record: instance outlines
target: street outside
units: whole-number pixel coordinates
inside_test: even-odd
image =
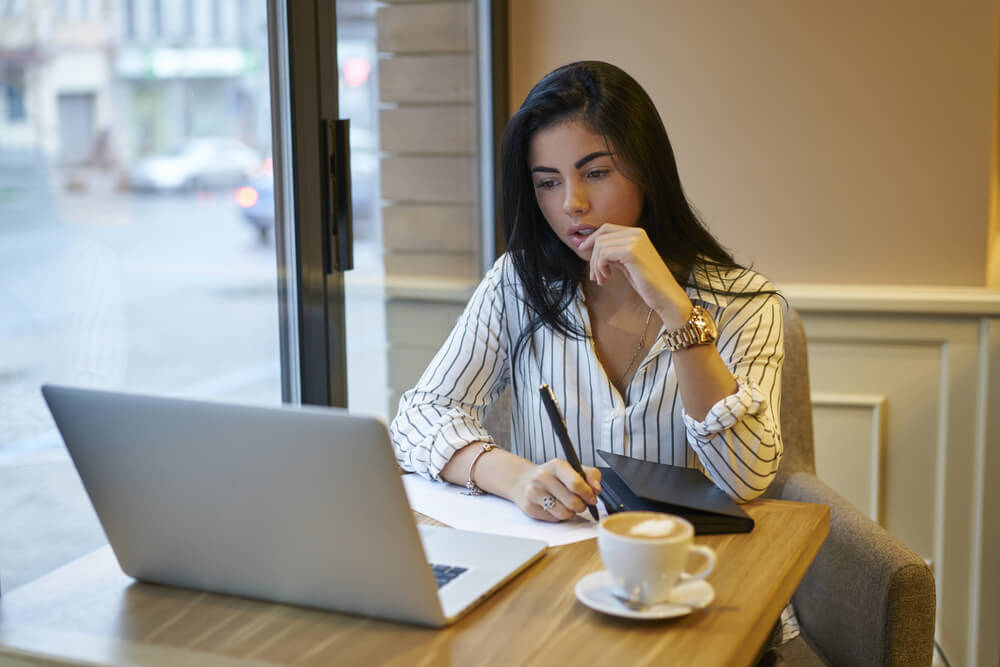
[[[98,171],[72,173],[45,169],[44,164],[0,154],[0,583],[4,589],[35,577],[103,539],[38,390],[46,382],[106,387],[134,391],[273,404],[281,401],[276,266],[274,243],[261,244],[254,229],[241,218],[230,191],[143,195],[119,190],[111,178]],[[348,277],[348,366],[365,372],[349,374],[351,409],[386,416],[385,342],[371,331],[384,331],[384,310],[380,297],[378,251],[363,244],[356,249],[359,271]],[[366,288],[351,292],[352,281],[360,281]]]
[[[268,182],[272,142],[267,13],[264,3],[250,3],[237,12],[205,13],[201,3],[58,3],[31,0],[6,4],[0,30],[0,435],[0,593],[28,581],[104,543],[103,533],[41,396],[41,384],[56,383],[177,396],[276,405],[282,400],[275,245],[244,219],[231,187]],[[338,81],[339,113],[352,119],[352,131],[355,228],[355,270],[346,275],[348,400],[351,410],[388,417],[384,291],[377,227],[378,183],[375,4],[362,2],[337,29],[337,61],[356,65]],[[265,231],[271,225],[269,189],[241,202],[260,211]]]

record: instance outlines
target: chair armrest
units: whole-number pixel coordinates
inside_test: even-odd
[[[922,559],[892,535],[865,516],[852,505],[811,473],[799,472],[789,476],[781,491],[781,499],[826,504],[831,510],[829,535],[793,596],[793,602],[803,630],[833,664],[928,665],[932,664],[935,618],[935,583],[930,569]]]

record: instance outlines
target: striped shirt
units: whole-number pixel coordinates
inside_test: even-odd
[[[622,396],[597,358],[582,287],[578,287],[566,315],[589,336],[578,341],[541,326],[522,346],[512,367],[513,348],[528,322],[529,313],[521,297],[520,281],[508,256],[499,258],[476,290],[450,334],[414,388],[404,394],[390,429],[396,456],[402,468],[435,480],[454,453],[473,442],[495,442],[481,424],[488,407],[510,384],[511,388],[511,451],[538,464],[563,456],[536,389],[543,382],[551,386],[563,411],[571,437],[585,466],[605,465],[596,452],[600,449],[638,458],[699,469],[734,500],[745,503],[763,493],[775,475],[783,448],[779,429],[780,377],[783,358],[782,311],[777,295],[753,293],[774,289],[764,277],[750,270],[734,269],[724,272],[698,264],[686,294],[713,315],[719,330],[716,347],[738,384],[737,392],[717,402],[701,422],[684,413],[672,357],[661,330]],[[715,290],[737,292],[739,296],[718,295]]]

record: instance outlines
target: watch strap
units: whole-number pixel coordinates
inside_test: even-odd
[[[715,342],[715,330],[714,321],[708,313],[699,305],[693,305],[686,324],[679,328],[664,334],[665,341],[668,349],[672,351],[678,351],[697,345]]]

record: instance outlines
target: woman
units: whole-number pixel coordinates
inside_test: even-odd
[[[451,334],[414,389],[405,393],[391,428],[397,458],[404,469],[507,498],[536,520],[563,521],[594,504],[600,489],[597,450],[700,469],[738,503],[763,493],[776,472],[782,451],[778,413],[783,354],[781,309],[777,293],[762,276],[739,266],[702,225],[683,195],[669,139],[651,99],[629,75],[608,63],[585,61],[560,67],[537,83],[506,127],[502,140],[499,211],[509,248],[483,279]],[[585,480],[564,461],[536,390],[543,381],[553,387],[585,469]],[[487,409],[509,384],[513,406],[510,450],[499,449],[481,424]]]

